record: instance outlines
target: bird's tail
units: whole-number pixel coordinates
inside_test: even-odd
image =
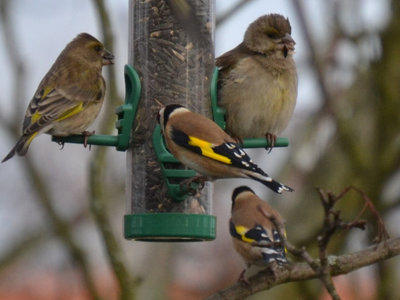
[[[263,257],[263,261],[268,264],[275,261],[280,265],[289,263],[286,256],[287,251],[284,244],[284,239],[286,239],[286,233],[283,226],[283,221],[278,218],[274,215],[270,214],[263,210],[261,206],[257,206],[259,211],[268,221],[273,223],[274,227],[271,229],[273,245],[268,245],[264,242],[270,243],[271,241],[267,234],[263,235],[265,236],[263,240],[259,241],[259,247],[261,247],[261,252]],[[276,219],[274,222],[272,218]]]
[[[290,192],[294,191],[292,188],[276,181],[273,179],[267,174],[263,172],[258,173],[254,172],[246,172],[247,176],[251,178],[260,182],[275,192],[280,194],[284,191],[288,191]]]
[[[263,260],[268,264],[274,261],[275,261],[280,265],[286,264],[289,263],[287,259],[285,251],[283,247],[279,246],[277,247],[265,248],[261,248],[261,252],[263,257]]]
[[[33,139],[37,134],[35,133],[31,135],[24,135],[20,138],[16,144],[2,161],[2,163],[8,160],[14,156],[16,154],[18,154],[20,156],[21,156],[25,155],[28,150],[29,146]]]

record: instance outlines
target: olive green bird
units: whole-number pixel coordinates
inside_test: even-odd
[[[25,155],[33,139],[41,133],[45,133],[56,136],[67,136],[77,134],[91,135],[86,130],[91,123],[95,120],[102,106],[105,94],[106,84],[101,72],[104,65],[113,64],[114,55],[105,49],[102,43],[92,36],[86,33],[81,33],[69,43],[61,53],[51,68],[42,80],[27,108],[23,122],[22,135],[16,144],[2,162],[6,161],[16,154],[21,156]]]

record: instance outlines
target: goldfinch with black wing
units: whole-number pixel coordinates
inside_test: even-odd
[[[158,119],[168,149],[180,162],[211,180],[221,178],[248,178],[253,179],[262,183],[277,193],[282,193],[282,191],[293,191],[293,189],[274,180],[254,163],[247,154],[234,139],[223,131],[216,123],[202,115],[192,112],[178,104],[172,104],[161,109],[158,115]]]
[[[293,57],[295,43],[291,35],[291,27],[288,19],[278,14],[270,14],[261,17],[251,23],[245,33],[243,42],[233,49],[227,52],[216,59],[216,64],[219,68],[219,105],[226,109],[226,129],[229,134],[240,139],[266,137],[272,148],[276,140],[276,136],[286,128],[295,108],[298,83],[296,67]]]
[[[278,223],[283,224],[283,220],[279,213],[255,194],[253,190],[246,186],[240,186],[235,189],[232,194],[232,203],[231,218],[229,222],[230,233],[232,237],[234,248],[247,264],[247,269],[252,265],[264,267],[275,261],[280,265],[288,263],[284,246],[282,244],[282,237],[271,221],[267,216],[273,216]]]
[[[90,124],[95,120],[102,106],[105,94],[106,85],[102,73],[102,67],[113,63],[114,56],[94,37],[86,33],[81,33],[68,44],[58,57],[55,62],[40,83],[27,109],[23,123],[22,135],[14,147],[2,162],[6,161],[16,154],[21,156],[25,155],[33,139],[41,133],[46,133],[56,136],[67,136],[77,134],[91,134],[85,131]]]

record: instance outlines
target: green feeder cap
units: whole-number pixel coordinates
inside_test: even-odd
[[[133,239],[141,241],[164,242],[178,242],[201,241],[214,240],[216,236],[216,217],[211,215],[176,213],[144,213],[142,214],[132,214],[124,216],[124,235],[126,239]]]

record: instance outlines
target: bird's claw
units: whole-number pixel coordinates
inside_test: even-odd
[[[246,269],[243,269],[239,276],[238,280],[236,281],[238,282],[242,282],[246,285],[249,286],[247,285],[251,285],[250,284],[249,280],[245,277]]]
[[[237,144],[242,145],[243,145],[243,139],[240,137],[235,135],[231,135],[231,136],[235,141]]]
[[[54,136],[54,140],[57,144],[61,146],[60,149],[61,150],[63,150],[65,143],[60,137]]]
[[[194,195],[199,191],[203,189],[205,185],[205,182],[208,180],[207,177],[203,176],[194,176],[196,177],[189,178],[185,180],[184,180],[180,183],[181,189],[185,189],[189,192],[186,192],[190,195]],[[200,185],[196,188],[193,188],[191,183],[196,183]]]
[[[268,133],[265,134],[265,136],[267,141],[268,147],[267,145],[266,149],[268,152],[269,153],[271,152],[273,147],[275,146],[276,142],[277,136],[273,134],[268,132]]]
[[[84,142],[83,144],[85,148],[88,146],[88,139],[90,136],[95,134],[95,130],[91,131],[86,131],[82,132],[82,137],[83,135]],[[89,150],[91,150],[91,145],[89,145]]]

